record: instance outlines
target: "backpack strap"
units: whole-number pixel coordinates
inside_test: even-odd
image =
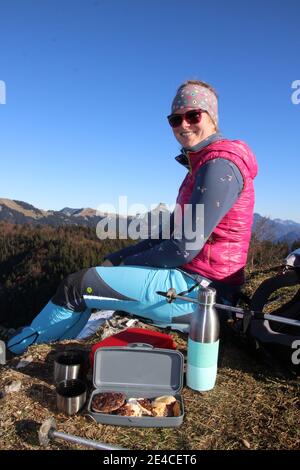
[[[276,276],[263,281],[254,293],[251,300],[251,310],[262,311],[264,307],[272,293],[281,288],[284,287],[294,286],[300,283],[300,275],[298,270],[294,269],[287,269],[282,273]]]
[[[299,329],[296,331],[285,325],[275,326],[274,323],[264,319],[254,319],[251,321],[250,330],[250,335],[256,339],[264,343],[268,343],[279,344],[291,347],[294,340],[300,338]],[[253,295],[251,302],[251,309],[257,311],[262,311],[269,298],[274,292],[283,287],[290,287],[300,284],[300,273],[299,269],[289,268],[282,273],[274,277],[268,279],[262,282]],[[292,299],[270,313],[289,318],[300,318],[300,288]]]

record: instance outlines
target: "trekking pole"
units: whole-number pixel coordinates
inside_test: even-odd
[[[264,314],[263,312],[259,312],[251,310],[245,310],[241,308],[237,307],[229,306],[217,303],[213,304],[217,308],[235,313],[237,318],[244,318],[245,315],[250,315],[252,318],[272,321],[289,325],[294,326],[300,327],[300,321],[294,319],[286,318],[270,314]],[[176,294],[176,290],[174,288],[170,288],[167,292],[157,291],[156,294],[166,297],[168,302],[170,303],[178,299],[197,304],[200,302],[196,299]]]
[[[61,439],[75,444],[90,447],[99,450],[126,450],[123,448],[99,442],[73,435],[60,432],[56,431],[56,423],[54,418],[49,418],[43,422],[38,432],[40,445],[47,447],[51,439]]]

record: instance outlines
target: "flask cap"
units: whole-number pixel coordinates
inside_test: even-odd
[[[198,295],[198,300],[200,304],[209,305],[214,305],[216,302],[216,290],[213,288],[206,288],[200,287]]]

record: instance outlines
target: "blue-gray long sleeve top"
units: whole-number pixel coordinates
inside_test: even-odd
[[[170,239],[162,239],[161,234],[159,239],[154,240],[150,239],[144,240],[139,243],[109,255],[107,257],[114,265],[118,265],[121,261],[125,265],[131,265],[148,266],[166,268],[173,268],[178,267],[191,261],[200,251],[214,229],[234,204],[238,198],[243,188],[243,178],[237,166],[228,160],[222,158],[218,158],[208,162],[198,170],[195,180],[194,189],[188,202],[190,206],[191,212],[187,220],[183,220],[183,224],[187,224],[182,232],[182,237],[179,239],[174,236],[174,220],[171,221],[171,234]],[[191,244],[191,238],[186,238],[185,233],[190,234],[196,227],[196,204],[203,204],[204,210],[204,223],[203,232],[200,236],[203,241],[202,244],[195,249],[188,248]]]

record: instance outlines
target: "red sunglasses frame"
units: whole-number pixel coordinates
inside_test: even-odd
[[[200,109],[193,109],[181,114],[177,114],[175,113],[168,116],[167,117],[169,123],[172,128],[174,128],[178,127],[182,125],[183,120],[185,120],[190,124],[194,124],[199,123],[201,122],[202,114],[204,111]],[[178,123],[171,123],[174,118],[178,120]]]

